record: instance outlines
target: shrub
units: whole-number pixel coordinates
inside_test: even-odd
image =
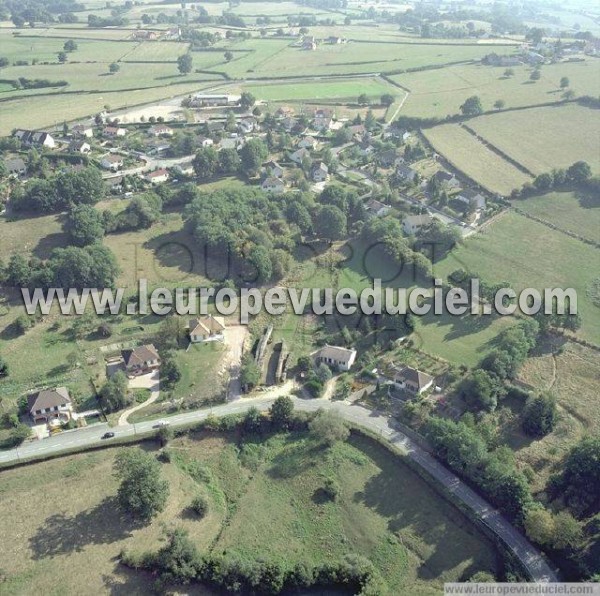
[[[209,505],[207,499],[202,495],[197,495],[193,500],[191,504],[191,508],[200,518],[204,518],[208,512]]]

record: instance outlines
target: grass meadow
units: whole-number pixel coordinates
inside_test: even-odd
[[[560,88],[560,79],[564,76],[569,78],[571,88],[579,95],[600,95],[600,70],[591,58],[583,62],[561,63],[546,65],[542,68],[541,79],[534,83],[529,79],[531,68],[523,65],[512,67],[515,73],[513,77],[504,77],[505,67],[495,67],[478,64],[458,65],[432,70],[395,75],[390,78],[410,91],[409,95],[402,109],[401,115],[423,117],[442,117],[458,113],[460,106],[469,96],[478,95],[481,99],[484,109],[491,110],[496,100],[504,100],[506,108],[528,106],[560,100],[563,92]]]
[[[171,486],[166,510],[149,525],[137,525],[119,513],[115,500],[118,483],[111,471],[116,448],[81,454],[1,472],[0,507],[12,515],[0,518],[0,529],[6,546],[0,551],[0,565],[5,576],[2,593],[20,595],[48,589],[48,576],[59,577],[62,593],[118,591],[140,595],[147,587],[148,577],[120,567],[117,558],[122,548],[138,552],[159,549],[164,526],[184,526],[202,553],[214,549],[239,554],[242,558],[273,557],[291,564],[298,562],[319,563],[357,552],[371,559],[389,585],[390,593],[437,595],[444,581],[459,581],[481,570],[499,572],[496,549],[455,508],[446,502],[402,461],[368,439],[355,437],[328,450],[302,433],[247,441],[239,445],[227,437],[194,433],[170,442],[172,463],[162,464],[162,473]],[[325,477],[333,476],[343,489],[335,502],[323,500],[321,490]],[[204,493],[209,503],[208,515],[200,520],[188,511],[193,496]],[[142,448],[155,452],[155,444],[145,443]],[[193,472],[201,468],[207,471],[201,476]]]
[[[596,242],[600,242],[600,197],[587,192],[578,191],[574,192],[552,192],[537,196],[529,197],[525,200],[514,201],[514,206],[532,215],[557,226],[562,229],[569,231]]]
[[[598,250],[566,235],[514,213],[508,213],[477,234],[472,236],[434,267],[435,276],[445,277],[454,270],[461,268],[491,283],[508,282],[517,291],[527,288],[545,289],[555,287],[576,289],[578,298],[578,310],[584,322],[578,333],[580,337],[600,344],[600,311],[590,296],[598,282]]]

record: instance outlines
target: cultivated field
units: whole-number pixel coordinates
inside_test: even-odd
[[[587,161],[595,173],[600,173],[600,119],[598,110],[573,104],[502,113],[477,118],[468,122],[469,126],[485,139],[536,174],[549,171],[553,168],[566,167],[579,160]]]
[[[574,192],[553,192],[533,197],[529,197],[525,200],[518,200],[514,202],[515,207],[543,220],[552,223],[560,228],[577,234],[593,241],[600,242],[600,197],[580,191]]]
[[[525,182],[531,181],[531,177],[521,171],[488,148],[475,137],[458,124],[445,124],[422,131],[425,136],[437,152],[444,156],[452,165],[491,192],[507,195],[515,188],[521,187]]]
[[[578,298],[578,310],[583,320],[582,328],[578,332],[579,336],[600,344],[600,312],[591,297],[594,285],[598,283],[598,249],[594,248],[515,213],[508,213],[492,224],[483,232],[472,236],[434,267],[435,276],[444,277],[459,267],[492,283],[508,281],[517,292],[524,288],[536,288],[540,290],[554,287],[575,288]]]

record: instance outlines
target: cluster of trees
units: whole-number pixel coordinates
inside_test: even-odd
[[[506,383],[515,377],[530,351],[535,347],[539,331],[539,325],[534,319],[528,318],[502,332],[498,338],[498,347],[487,355],[481,362],[479,367],[472,372],[461,384],[459,391],[470,408],[477,411],[494,411],[498,405],[498,400],[505,396],[507,390]]]
[[[128,382],[126,374],[122,371],[116,371],[105,383],[100,390],[99,395],[99,402],[103,410],[108,413],[120,410],[133,403],[133,398],[128,389]]]
[[[213,147],[200,148],[193,159],[193,165],[196,175],[202,180],[208,180],[218,175],[225,176],[239,174],[250,176],[254,176],[268,156],[268,148],[261,139],[250,139],[239,152],[232,148],[224,148],[217,152]]]
[[[346,555],[340,560],[313,566],[301,563],[291,567],[280,560],[249,559],[233,554],[201,554],[184,529],[176,528],[168,531],[166,544],[156,552],[137,555],[122,553],[121,562],[130,567],[149,570],[158,575],[161,585],[203,583],[220,590],[248,593],[277,594],[297,589],[306,590],[315,587],[339,588],[352,593],[366,596],[381,593],[384,583],[372,563],[360,555]]]
[[[371,246],[383,252],[397,268],[396,276],[409,272],[415,280],[425,278],[430,278],[432,274],[431,261],[423,254],[412,249],[409,239],[405,238],[399,221],[392,218],[371,218],[363,226],[361,232],[361,238]]]
[[[485,439],[472,427],[462,421],[457,422],[432,416],[428,421],[425,428],[426,435],[438,456],[444,461],[459,475],[473,482],[489,500],[511,519],[521,518],[524,512],[532,504],[532,498],[526,477],[516,467],[513,453],[505,447],[490,451]]]
[[[109,17],[101,17],[97,15],[91,14],[88,17],[88,26],[91,28],[120,27],[123,27],[129,24],[128,18],[118,14],[112,15]]]
[[[325,385],[332,377],[332,371],[326,364],[322,363],[315,366],[312,361],[308,356],[299,358],[297,365],[297,370],[305,374],[306,379],[304,385],[305,390],[313,397],[316,398],[320,397],[324,391]]]
[[[336,186],[327,186],[315,202],[310,194],[280,195],[269,195],[256,189],[220,189],[211,193],[192,191],[183,196],[178,195],[175,200],[190,201],[185,211],[186,223],[191,233],[206,250],[229,258],[229,265],[240,273],[246,281],[255,281],[260,283],[279,278],[289,269],[292,263],[292,253],[303,235],[313,235],[326,240],[338,240],[346,237],[349,226],[362,219],[364,215],[362,203],[355,193]]]
[[[100,225],[106,233],[114,233],[149,228],[158,220],[161,215],[163,207],[163,198],[155,192],[149,191],[131,199],[124,210],[116,214],[110,211],[106,210],[97,216],[92,216],[91,219],[95,220],[100,219]]]
[[[22,186],[17,186],[13,191],[11,198],[12,208],[16,211],[54,212],[63,210],[70,205],[87,204],[93,204],[97,202],[104,196],[105,188],[101,174],[96,167],[87,167],[79,171],[64,171],[50,177],[31,179]]]
[[[511,198],[524,198],[542,192],[547,192],[554,189],[559,189],[573,187],[589,187],[593,190],[597,191],[600,187],[600,178],[592,177],[592,173],[590,165],[584,161],[577,161],[566,169],[558,168],[551,171],[540,174],[534,179],[533,183],[525,183],[521,189],[514,189],[511,194]]]
[[[0,271],[3,283],[10,287],[21,288],[40,288],[44,289],[53,288],[75,289],[92,288],[112,288],[119,273],[119,268],[114,254],[106,246],[96,243],[84,247],[72,246],[54,249],[46,261],[42,261],[34,257],[27,259],[19,254],[12,255],[5,266],[0,267]]]
[[[17,79],[0,79],[0,83],[11,85],[14,89],[33,89],[51,87],[63,87],[68,85],[68,82],[64,80],[54,81],[46,79],[29,79],[24,77],[20,77]]]

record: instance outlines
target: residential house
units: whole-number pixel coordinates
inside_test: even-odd
[[[384,204],[379,201],[375,199],[370,199],[365,206],[365,210],[369,216],[374,217],[382,217],[386,215],[391,210],[391,206]]]
[[[106,126],[103,130],[103,136],[110,138],[124,137],[127,133],[127,129],[119,127],[113,126]]]
[[[20,176],[25,175],[27,171],[27,167],[23,159],[18,157],[16,158],[5,159],[4,163],[9,175],[17,177]]]
[[[234,149],[239,150],[245,143],[244,137],[229,137],[221,139],[218,146],[222,149]]]
[[[214,141],[210,138],[205,136],[202,136],[198,137],[198,143],[200,147],[205,148],[210,147],[214,145]]]
[[[155,40],[159,38],[159,33],[155,31],[145,30],[137,29],[139,30],[134,31],[132,35],[131,34],[132,39],[137,40]]]
[[[34,423],[38,423],[42,422],[47,423],[53,420],[59,420],[63,422],[67,422],[71,419],[73,412],[73,405],[68,390],[64,387],[56,387],[58,388],[42,390],[36,393],[29,395],[27,400],[28,410],[31,418]]]
[[[174,132],[172,128],[166,125],[162,124],[152,125],[148,130],[148,134],[155,137],[166,136],[173,136]]]
[[[433,177],[439,182],[441,186],[450,189],[456,189],[460,187],[460,183],[454,174],[449,173],[444,171],[438,171]]]
[[[275,117],[278,118],[287,118],[293,116],[295,112],[293,108],[285,106],[282,106],[278,108],[278,109],[275,113]]]
[[[285,190],[285,184],[280,178],[272,177],[268,177],[262,182],[261,187],[265,192],[277,194],[283,193]]]
[[[297,146],[298,148],[302,148],[311,150],[315,150],[318,145],[318,141],[312,136],[308,135],[298,141]]]
[[[71,132],[73,136],[88,138],[93,138],[93,128],[90,126],[82,124],[76,124],[71,128]]]
[[[148,344],[131,349],[123,350],[121,353],[126,372],[131,375],[142,374],[160,368],[160,358],[158,352],[153,344]]]
[[[56,143],[53,137],[48,132],[38,132],[30,130],[15,130],[14,136],[21,141],[24,145],[51,148],[55,148]]]
[[[333,110],[326,108],[320,108],[315,110],[313,117],[312,123],[312,127],[316,130],[322,131],[331,129],[333,122],[334,115],[335,115]]]
[[[465,189],[455,196],[456,199],[462,202],[475,207],[475,209],[485,209],[486,205],[486,200],[484,196],[480,193],[474,190],[470,189]]]
[[[310,152],[306,149],[301,148],[294,152],[290,154],[290,160],[299,165],[301,165],[304,160],[311,157]]]
[[[302,43],[302,47],[304,50],[308,50],[313,51],[317,49],[317,44],[316,39],[312,36],[305,36],[303,39]]]
[[[153,184],[157,184],[165,182],[169,179],[169,172],[164,168],[160,168],[148,173],[147,173],[145,177],[147,181]]]
[[[418,175],[417,171],[410,167],[404,164],[399,164],[396,170],[396,174],[398,178],[406,182],[411,182],[411,183],[415,181]]]
[[[289,133],[293,131],[297,128],[299,124],[299,120],[297,118],[291,117],[286,117],[282,119],[281,125],[285,131]]]
[[[71,152],[85,154],[89,153],[91,151],[91,147],[88,143],[83,140],[72,140],[68,147],[68,151]]]
[[[276,160],[272,160],[264,164],[264,168],[268,176],[279,178],[283,178],[284,170]]]
[[[323,162],[318,162],[312,166],[311,176],[314,182],[319,183],[327,181],[329,178],[329,169],[327,165]]]
[[[215,317],[211,315],[190,319],[188,326],[190,341],[193,343],[197,343],[213,341],[222,341],[224,337],[225,323],[223,317]]]
[[[258,126],[257,119],[248,117],[241,120],[238,124],[238,129],[244,134],[248,134],[254,131]]]
[[[183,175],[188,176],[194,175],[195,172],[192,161],[188,161],[175,165],[173,169],[179,174]]]
[[[357,125],[352,125],[348,127],[349,132],[350,131],[355,142],[362,143],[363,137],[367,134],[367,130],[363,124],[355,124]]]
[[[121,193],[123,190],[123,180],[124,180],[122,176],[116,176],[114,177],[108,178],[104,180],[105,185],[110,192],[115,193]]]
[[[225,130],[225,123],[221,121],[210,120],[206,124],[206,128],[209,135],[213,135],[223,133]]]
[[[124,161],[124,157],[116,154],[109,154],[101,158],[100,164],[103,168],[114,171],[117,171],[123,167]]]
[[[316,357],[316,361],[319,363],[324,363],[331,367],[337,368],[342,371],[349,371],[356,359],[357,353],[356,349],[351,349],[335,346],[326,345],[317,352]]]
[[[154,155],[158,155],[165,154],[171,148],[171,144],[165,140],[156,140],[148,144],[147,149],[147,154],[151,156]]]
[[[431,388],[434,383],[434,377],[428,374],[411,367],[407,366],[396,371],[393,380],[394,384],[401,389],[408,391],[415,394],[421,394]]]
[[[403,221],[402,225],[404,233],[408,235],[416,234],[420,232],[424,227],[427,227],[432,224],[433,220],[433,216],[426,214],[421,215],[411,215],[406,217]]]

